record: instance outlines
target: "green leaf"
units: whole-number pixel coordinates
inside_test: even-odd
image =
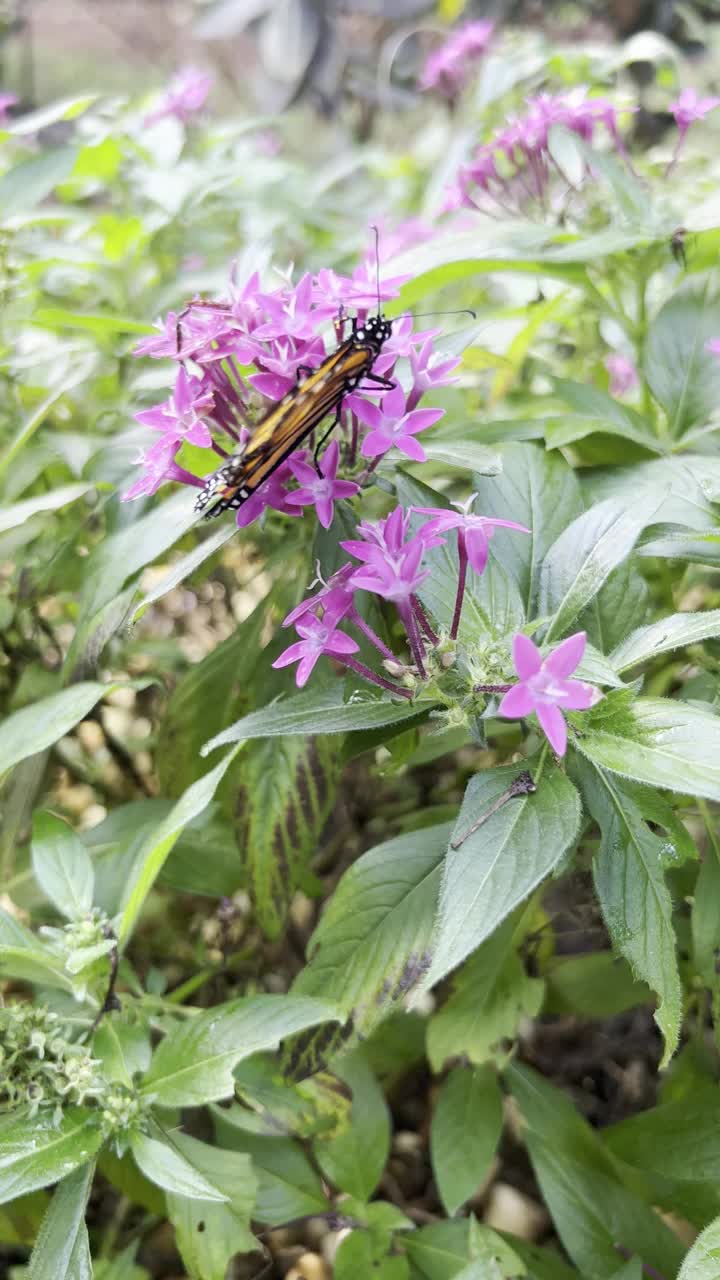
[[[102,1144],[102,1135],[96,1123],[96,1113],[76,1107],[65,1108],[60,1124],[56,1126],[51,1117],[41,1114],[30,1119],[26,1110],[11,1113],[0,1118],[0,1148],[2,1155],[0,1166],[0,1204],[42,1187],[48,1186],[64,1178],[76,1168],[87,1163],[97,1152]]]
[[[229,1260],[237,1253],[252,1252],[259,1247],[249,1227],[255,1203],[257,1183],[249,1155],[228,1151],[199,1141],[185,1134],[174,1133],[172,1142],[182,1155],[213,1185],[222,1189],[228,1197],[228,1204],[195,1203],[194,1198],[168,1193],[168,1216],[175,1229],[177,1244],[191,1280],[225,1280]]]
[[[338,1189],[364,1201],[369,1200],[382,1175],[390,1150],[390,1115],[382,1092],[372,1072],[360,1052],[356,1051],[344,1057],[335,1073],[351,1088],[352,1098],[349,1126],[337,1135],[319,1139],[315,1145],[315,1157],[323,1173]]]
[[[358,1030],[365,1034],[401,1001],[425,971],[440,885],[441,869],[450,829],[445,825],[425,829],[385,842],[361,856],[344,874],[308,945],[308,962],[295,981],[293,992],[336,1000],[342,1018],[351,1014]]]
[[[432,461],[441,463],[447,466],[484,475],[496,475],[501,469],[501,462],[499,454],[488,446],[475,443],[463,433],[453,438],[448,434],[423,440],[423,445],[427,458]]]
[[[238,531],[233,525],[221,526],[214,534],[205,538],[189,552],[176,560],[166,575],[142,597],[133,612],[133,621],[137,620],[145,611],[149,605],[162,598],[180,584],[228,542]],[[247,628],[244,622],[219,648],[234,640],[239,632],[243,632]],[[255,619],[257,610],[250,616]],[[208,660],[203,659],[199,666]],[[208,657],[213,657],[214,650]]]
[[[334,1280],[356,1280],[361,1276],[372,1277],[372,1280],[409,1280],[409,1267],[407,1259],[401,1256],[388,1256],[384,1250],[380,1252],[374,1245],[370,1234],[363,1230],[354,1230],[343,1238],[333,1260],[333,1272]]]
[[[579,617],[578,626],[586,630],[590,642],[603,654],[611,654],[612,650],[622,642],[631,630],[643,623],[647,615],[649,591],[646,581],[630,559],[613,570],[598,593]],[[586,661],[585,656],[580,666],[585,667]],[[610,661],[617,672],[614,661],[611,657]],[[591,679],[585,674],[584,679]]]
[[[421,721],[435,704],[429,701],[395,703],[387,699],[357,697],[345,704],[342,700],[342,689],[336,687],[315,692],[311,690],[285,699],[247,715],[206,743],[202,750],[203,756],[220,746],[249,739],[295,735],[344,733],[384,727],[406,722]]]
[[[94,486],[88,483],[76,483],[59,487],[37,496],[17,503],[6,505],[0,513],[0,533],[20,526],[38,513],[58,510],[80,498]]]
[[[40,307],[34,315],[34,323],[49,329],[77,329],[90,332],[100,341],[104,338],[121,333],[128,333],[140,335],[148,335],[154,332],[153,327],[133,317],[110,313],[79,312],[62,308],[50,307]]]
[[[91,356],[70,370],[61,367],[59,381],[49,391],[45,399],[32,411],[21,425],[0,458],[0,478],[5,475],[17,456],[31,440],[44,421],[52,407],[70,390],[85,380],[94,365],[95,356]]]
[[[647,626],[635,629],[612,653],[611,660],[616,670],[621,673],[639,664],[650,660],[663,653],[720,636],[720,609],[702,612],[671,614]]]
[[[589,713],[582,735],[575,742],[577,749],[595,764],[610,771],[649,785],[697,795],[716,800],[720,799],[720,719],[697,706],[661,698],[638,698],[629,706],[617,701],[612,693]]]
[[[68,824],[50,812],[37,811],[33,819],[32,862],[35,877],[42,890],[59,912],[69,920],[79,919],[88,914],[93,902],[94,876],[92,862],[86,848]]]
[[[84,1215],[94,1173],[94,1163],[88,1163],[76,1169],[58,1185],[42,1222],[34,1248],[28,1264],[28,1280],[92,1280],[92,1268],[87,1230]]]
[[[676,437],[695,426],[702,426],[710,421],[720,398],[720,364],[715,356],[705,348],[707,341],[720,333],[720,302],[707,296],[707,284],[700,288],[692,286],[674,293],[656,315],[649,328],[644,350],[644,373],[651,390],[668,415],[670,432]]]
[[[540,1189],[565,1249],[587,1280],[608,1280],[618,1269],[618,1243],[664,1275],[674,1274],[682,1256],[682,1245],[656,1214],[618,1179],[615,1165],[602,1146],[599,1137],[575,1111],[568,1099],[528,1067],[512,1064],[505,1075],[526,1124],[525,1141]]]
[[[545,434],[549,449],[561,448],[596,433],[618,436],[652,452],[660,453],[664,451],[650,425],[639,413],[615,399],[599,388],[591,385],[553,378],[553,387],[557,395],[570,406],[572,413],[546,425]]]
[[[226,1193],[207,1179],[181,1154],[168,1135],[164,1134],[162,1140],[137,1131],[130,1139],[130,1149],[139,1168],[147,1178],[165,1191],[175,1195],[213,1202],[226,1202],[229,1198]]]
[[[296,737],[256,741],[248,746],[232,779],[236,837],[247,873],[257,921],[268,937],[275,940],[282,932],[293,895],[302,884],[310,856],[317,851],[318,839],[334,806],[340,771],[338,740],[328,737]]]
[[[402,1243],[413,1266],[413,1277],[416,1273],[422,1280],[485,1280],[497,1280],[526,1274],[525,1265],[514,1249],[489,1227],[479,1225],[474,1218],[451,1222],[438,1222],[402,1236]]]
[[[515,1037],[521,1017],[535,1017],[542,1007],[544,986],[541,980],[529,977],[520,958],[512,946],[516,920],[512,917],[503,922],[454,975],[450,996],[430,1018],[427,1027],[427,1053],[432,1069],[438,1073],[449,1059],[464,1058],[479,1066],[493,1057],[494,1050],[503,1040]]]
[[[100,699],[121,688],[128,686],[118,682],[106,684],[88,681],[77,683],[60,692],[41,699],[6,717],[0,730],[0,775],[22,760],[45,749],[70,732],[79,721],[83,720]]]
[[[720,1218],[716,1218],[699,1236],[686,1256],[678,1275],[677,1280],[720,1280]]]
[[[251,1157],[253,1171],[257,1178],[258,1186],[254,1216],[256,1220],[275,1227],[304,1217],[327,1213],[329,1206],[320,1177],[299,1145],[291,1140],[280,1137],[267,1137],[248,1133],[227,1123],[228,1113],[215,1107],[214,1115],[218,1136],[224,1145],[246,1153]]]
[[[713,994],[713,1020],[717,1024],[720,1017],[720,976],[717,971],[717,948],[720,937],[720,850],[715,833],[708,832],[710,837],[696,882],[693,898],[691,921],[694,966],[703,983]]]
[[[568,632],[580,612],[590,603],[610,574],[631,552],[641,532],[651,520],[658,508],[657,495],[645,493],[638,496],[629,508],[619,500],[611,499],[597,504],[570,524],[550,548],[542,567],[540,583],[539,612],[552,618],[546,637],[547,641],[559,639]]]
[[[668,839],[655,833],[647,823],[641,799],[602,769],[595,769],[578,759],[574,772],[588,809],[600,827],[602,836],[600,848],[594,863],[594,879],[601,908],[614,946],[629,961],[634,973],[658,993],[659,1003],[655,1019],[664,1037],[665,1049],[661,1066],[666,1066],[678,1044],[682,1011],[681,987],[676,954],[676,941],[672,921],[672,901],[665,881],[662,858]]]
[[[78,147],[73,144],[52,149],[42,150],[37,154],[21,162],[0,177],[0,209],[3,221],[7,221],[11,216],[31,209],[52,192],[55,187],[67,179],[72,171],[78,154]]]
[[[118,940],[122,945],[127,941],[136,923],[148,894],[180,834],[184,827],[207,807],[237,752],[238,748],[227,754],[216,767],[191,785],[160,824],[142,843],[131,869],[123,899],[122,914],[118,930]]]
[[[437,982],[473,952],[558,863],[577,835],[580,821],[580,802],[575,788],[557,767],[546,763],[535,794],[513,796],[487,818],[475,832],[466,836],[476,822],[494,805],[524,770],[517,765],[485,770],[471,778],[453,834],[458,849],[451,844],[445,862],[436,929],[432,947],[432,964],[423,984],[423,989]]]
[[[679,1100],[654,1107],[603,1130],[603,1140],[613,1156],[633,1167],[670,1177],[674,1180],[712,1184],[715,1189],[720,1178],[720,1106],[715,1085],[708,1081],[706,1086]]]
[[[474,483],[477,494],[476,509],[483,514],[496,518],[510,518],[531,530],[530,535],[515,534],[498,529],[493,536],[493,544],[502,546],[502,562],[518,583],[528,617],[533,615],[537,599],[541,567],[551,546],[564,530],[582,511],[582,500],[576,475],[561,456],[546,453],[544,449],[530,444],[514,443],[502,448],[503,471],[499,476],[489,479],[479,476]]]
[[[261,1050],[275,1048],[281,1039],[307,1027],[338,1018],[336,1008],[328,1003],[303,997],[263,995],[229,1002],[222,1006],[204,1011],[174,1028],[156,1050],[141,1093],[167,1107],[194,1106],[233,1095],[233,1067],[245,1058]]]
[[[133,1088],[133,1076],[147,1071],[151,1057],[151,1048],[148,1030],[139,1022],[126,1022],[116,1013],[112,1019],[104,1018],[93,1035],[92,1046],[93,1055],[99,1058],[103,1065],[103,1074],[107,1079],[119,1082],[129,1088]]]
[[[645,983],[634,979],[630,968],[621,957],[610,951],[599,951],[576,956],[556,956],[544,970],[547,987],[547,996],[542,1011],[551,1014],[570,1014],[584,1018],[608,1018],[651,1000],[651,993]]]
[[[499,1143],[503,1122],[502,1099],[495,1073],[490,1067],[477,1068],[456,1066],[444,1082],[432,1117],[430,1143],[433,1170],[439,1194],[448,1215],[453,1216],[477,1191],[489,1169]]]

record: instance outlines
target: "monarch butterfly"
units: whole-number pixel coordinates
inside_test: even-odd
[[[195,510],[213,518],[228,510],[240,508],[301,444],[330,412],[335,408],[335,419],[330,429],[337,423],[343,398],[366,379],[386,389],[392,388],[393,382],[372,373],[372,366],[392,332],[392,321],[386,319],[379,311],[362,322],[354,317],[350,336],[300,383],[289,391],[257,425],[251,438],[242,450],[208,476],[195,502]],[[214,499],[219,499],[209,510],[205,510]]]

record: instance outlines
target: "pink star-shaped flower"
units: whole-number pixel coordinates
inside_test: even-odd
[[[289,459],[290,470],[301,487],[288,495],[287,502],[291,505],[303,506],[315,504],[318,519],[323,528],[328,529],[332,522],[334,514],[334,502],[354,495],[359,492],[359,486],[353,482],[337,479],[337,471],[339,460],[339,445],[337,441],[332,441],[319,462],[319,472],[305,460],[305,456],[296,455]]]
[[[212,437],[208,428],[199,415],[208,413],[212,410],[214,398],[202,379],[191,377],[182,365],[177,374],[173,395],[166,401],[150,409],[136,414],[135,418],[144,425],[161,432],[176,445],[183,440],[202,448],[212,447]]]
[[[363,441],[361,453],[364,457],[371,458],[384,455],[394,446],[413,461],[426,462],[426,454],[420,444],[414,439],[415,435],[437,422],[445,414],[443,409],[413,409],[407,413],[405,394],[399,383],[384,396],[379,406],[358,398],[353,398],[353,408],[357,416],[371,430]]]
[[[692,123],[703,118],[720,104],[720,97],[712,96],[700,97],[694,88],[687,88],[682,91],[677,100],[670,104],[669,111],[674,116],[678,129],[682,134],[686,133]]]
[[[284,650],[272,664],[273,668],[282,668],[294,662],[300,663],[296,674],[297,687],[304,687],[319,659],[324,654],[341,657],[357,652],[359,647],[353,638],[338,630],[332,622],[327,622],[312,615],[306,615],[296,623],[296,630],[302,638]]]
[[[601,692],[593,686],[581,681],[568,678],[580,663],[586,647],[586,632],[579,632],[561,642],[545,660],[531,638],[519,633],[513,637],[513,661],[520,681],[504,695],[498,710],[501,716],[512,719],[525,717],[534,711],[542,729],[557,755],[565,755],[567,743],[567,731],[563,710],[587,710],[602,697]]]

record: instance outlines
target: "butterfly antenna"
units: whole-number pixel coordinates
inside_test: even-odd
[[[380,278],[379,249],[379,228],[373,223],[371,228],[374,233],[376,254],[376,280],[377,310],[379,316],[381,313]]]
[[[444,310],[428,312],[429,313],[404,313],[400,316],[395,317],[395,319],[406,318],[426,318],[434,316],[442,316],[459,315],[463,314],[468,315],[474,319],[478,318],[476,312],[471,309],[467,309]]]

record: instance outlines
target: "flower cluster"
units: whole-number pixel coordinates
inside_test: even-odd
[[[338,627],[341,622],[354,625],[378,651],[389,674],[408,676],[411,684],[426,677],[427,648],[435,649],[440,641],[417,595],[430,570],[422,565],[426,551],[445,543],[444,534],[457,530],[459,569],[457,597],[449,638],[457,638],[466,584],[468,565],[480,575],[487,564],[488,540],[497,526],[529,533],[525,527],[514,522],[472,514],[472,498],[457,511],[429,508],[402,509],[399,505],[385,520],[359,523],[358,538],[340,544],[360,565],[345,564],[313,597],[308,598],[289,614],[283,625],[295,625],[300,639],[281,654],[274,665],[279,668],[298,661],[297,686],[303,687],[321,655],[329,655],[373,683],[405,697],[411,696],[408,689],[390,682],[353,658],[359,647],[356,641]],[[393,604],[406,632],[414,670],[405,667],[366,622],[355,602],[355,592],[367,592]],[[411,534],[411,521],[417,516],[429,517]]]
[[[139,343],[136,354],[175,360],[179,365],[173,391],[165,401],[136,415],[138,421],[158,434],[158,440],[140,453],[141,474],[124,496],[126,500],[153,493],[168,480],[202,488],[203,479],[195,473],[197,455],[182,446],[210,451],[208,471],[220,465],[249,439],[251,425],[328,356],[327,342],[341,338],[343,324],[336,318],[351,310],[362,319],[378,304],[374,263],[368,260],[347,278],[327,269],[265,292],[255,274],[242,287],[233,281],[227,302],[192,301],[183,313],[169,313],[159,332]],[[341,458],[351,472],[362,464],[370,471],[393,446],[415,461],[424,461],[426,455],[416,437],[442,416],[442,409],[417,408],[420,400],[432,388],[451,384],[459,358],[445,357],[434,350],[435,331],[414,333],[412,317],[399,317],[373,366],[373,374],[390,379],[400,358],[408,361],[408,392],[398,382],[379,399],[377,386],[361,386],[343,400],[343,450],[337,441],[315,465],[307,452],[295,452],[237,512],[237,524],[243,528],[269,507],[290,516],[299,516],[304,505],[314,505],[321,525],[330,527],[335,501],[358,493],[358,483],[337,476]],[[405,277],[387,278],[380,285],[380,301],[395,297]]]
[[[62,1023],[57,1014],[42,1007],[16,1003],[0,1008],[0,1110],[28,1106],[32,1115],[51,1109],[55,1123],[59,1124],[64,1106],[83,1103],[99,1098],[105,1086],[99,1071],[101,1064],[91,1056],[86,1048],[66,1039]]]
[[[67,923],[63,927],[41,926],[40,932],[48,941],[51,948],[62,961],[66,974],[71,977],[76,998],[81,999],[98,984],[106,984],[108,968],[107,957],[115,945],[114,937],[109,928],[108,918],[97,908],[93,908],[87,917]]]
[[[148,126],[167,117],[173,117],[185,125],[202,110],[212,87],[212,77],[193,67],[186,67],[177,73],[170,82],[152,111],[145,116],[144,124]]]
[[[452,33],[437,49],[430,53],[420,74],[419,85],[421,89],[435,91],[451,102],[456,99],[478,62],[487,50],[493,35],[493,22],[486,20],[469,21]]]
[[[607,98],[587,97],[587,91],[581,87],[555,95],[544,93],[527,100],[527,111],[523,117],[514,118],[487,143],[479,147],[468,164],[459,171],[456,182],[446,196],[445,209],[464,207],[478,208],[499,205],[505,210],[517,211],[529,203],[543,200],[554,165],[549,146],[550,131],[555,126],[562,126],[588,142],[593,142],[598,126],[604,126],[619,151],[624,149],[618,122],[618,110]]]

